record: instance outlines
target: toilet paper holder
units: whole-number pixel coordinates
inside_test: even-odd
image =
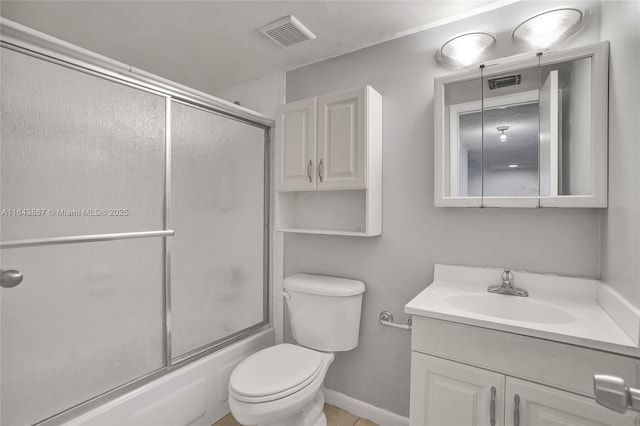
[[[403,329],[408,330],[412,330],[412,316],[407,320],[407,324],[401,324],[393,322],[394,320],[393,315],[388,311],[382,311],[379,315],[379,323],[383,325]]]

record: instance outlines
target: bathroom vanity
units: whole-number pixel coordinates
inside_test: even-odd
[[[640,365],[638,343],[639,313],[604,284],[594,280],[514,272],[516,284],[530,293],[528,298],[488,293],[486,287],[500,283],[501,270],[497,269],[436,265],[433,283],[406,305],[405,312],[413,315],[411,377],[410,421],[412,425],[572,425],[635,425],[637,413],[620,414],[598,405],[593,398],[593,374],[609,374],[622,377],[629,386],[637,386]]]

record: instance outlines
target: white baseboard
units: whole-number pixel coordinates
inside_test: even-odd
[[[325,388],[323,391],[325,396],[325,401],[330,404],[349,412],[360,417],[368,419],[382,426],[405,426],[409,425],[409,419],[399,415],[374,406],[346,395],[337,391]]]

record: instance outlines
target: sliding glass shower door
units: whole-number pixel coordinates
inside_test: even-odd
[[[3,42],[0,81],[0,151],[0,273],[1,425],[35,424],[93,400],[103,401],[169,371],[171,366],[227,344],[267,324],[268,180],[268,127],[210,110],[205,102],[174,98],[173,92],[73,64],[19,49],[7,49]]]
[[[1,367],[2,425],[32,424],[163,367],[165,363],[164,354],[163,238],[152,238],[103,242],[38,245],[38,240],[86,235],[163,230],[163,214],[165,146],[165,97],[77,71],[3,48],[1,70],[1,156],[0,229],[3,245],[0,254],[2,271],[16,271],[24,277],[18,286],[2,289],[0,302],[1,318]]]
[[[263,128],[242,122],[202,109],[173,101],[171,108],[171,227],[176,229],[176,235],[171,241],[171,276],[172,358],[177,362],[186,355],[252,327],[266,322],[265,305],[265,207],[265,133]]]

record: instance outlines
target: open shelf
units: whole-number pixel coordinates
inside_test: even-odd
[[[354,236],[375,236],[381,234],[381,221],[380,215],[371,214],[377,210],[371,207],[375,201],[371,196],[368,189],[355,190],[282,192],[277,194],[278,223],[277,230],[284,232]]]

